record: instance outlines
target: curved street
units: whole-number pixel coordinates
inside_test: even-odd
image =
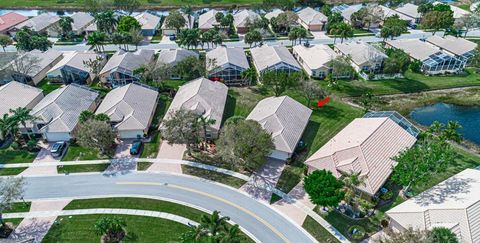
[[[316,242],[303,228],[284,217],[281,213],[235,189],[194,177],[167,173],[140,173],[132,172],[127,174],[118,176],[107,176],[100,174],[89,174],[67,175],[36,177],[24,177],[27,183],[24,200],[68,198],[122,194],[128,194],[156,196],[187,202],[211,211],[218,210],[224,215],[229,216],[231,220],[240,225],[262,242]]]

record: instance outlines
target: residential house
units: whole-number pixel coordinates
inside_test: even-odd
[[[415,24],[415,19],[402,13],[398,12],[397,11],[382,5],[378,5],[379,8],[382,9],[382,10],[384,14],[383,19],[384,20],[389,17],[391,17],[395,15],[399,16],[399,18],[407,22],[408,25],[412,25]],[[383,21],[382,21],[381,25],[383,25]]]
[[[395,11],[396,11],[409,17],[414,19],[415,23],[420,23],[421,17],[421,13],[418,12],[418,6],[414,4],[410,3],[407,3],[402,6],[395,9]]]
[[[10,110],[14,110],[18,108],[24,108],[31,109],[42,100],[43,96],[42,90],[32,86],[14,81],[12,81],[0,87],[0,117],[3,117],[4,114],[10,114]]]
[[[206,67],[208,74],[208,78],[215,81],[219,81],[223,82],[227,85],[246,85],[251,81],[242,77],[242,72],[249,68],[249,63],[243,48],[239,47],[231,47],[219,46],[212,50],[211,50],[206,53]]]
[[[294,56],[303,68],[308,75],[314,78],[318,78],[322,79],[326,77],[331,71],[330,61],[335,58],[339,55],[327,45],[319,44],[317,45],[312,45],[308,46],[302,45],[297,45],[293,47],[292,51]]]
[[[449,5],[451,10],[452,10],[453,14],[453,18],[456,20],[458,20],[471,14],[470,12],[459,7],[453,5]],[[435,1],[437,2],[433,2],[433,5],[444,4],[446,3]]]
[[[126,52],[121,50],[117,52],[111,57],[103,68],[100,73],[100,79],[103,83],[107,83],[113,87],[117,87],[125,85],[130,83],[139,81],[139,76],[135,74],[135,70],[145,65],[153,65],[155,50],[141,49],[134,52]]]
[[[386,41],[386,46],[392,48],[396,48],[402,50],[409,55],[411,59],[421,62],[422,64],[421,70],[425,73],[431,75],[449,73],[456,73],[463,70],[467,60],[463,60],[456,56],[443,51],[438,47],[428,42],[417,39],[405,39],[403,40],[390,40]]]
[[[19,56],[4,67],[8,71],[11,76],[12,80],[14,80],[23,83],[36,85],[42,81],[47,75],[47,72],[57,63],[64,57],[61,52],[51,49],[44,52],[38,50],[34,50],[23,54]]]
[[[295,150],[309,121],[312,110],[298,102],[288,96],[283,96],[279,97],[269,97],[260,101],[246,118],[248,120],[253,120],[258,122],[264,130],[271,134],[275,147],[269,156],[271,158],[281,160],[286,160],[290,158]]]
[[[220,82],[216,82],[203,78],[198,78],[187,83],[181,86],[180,87],[170,105],[170,106],[165,115],[164,120],[168,120],[173,113],[181,109],[187,110],[192,112],[207,119],[214,121],[213,123],[207,127],[207,137],[210,139],[214,139],[218,137],[218,135],[222,121],[228,91],[228,87],[224,84]]]
[[[10,12],[0,16],[0,33],[3,34],[8,35],[11,28],[29,19],[27,17],[15,12]]]
[[[216,20],[215,16],[218,11],[214,9],[212,9],[200,15],[198,21],[198,28],[202,31],[207,31],[210,29],[214,28],[214,27],[219,25],[219,24]]]
[[[28,19],[17,25],[11,29],[10,34],[14,37],[18,31],[24,27],[30,28],[32,30],[36,32],[48,34],[46,35],[53,37],[58,37],[60,28],[59,27],[59,23],[60,17],[55,15],[50,15],[47,13],[45,13]]]
[[[285,46],[277,46],[261,45],[263,46],[252,48],[251,51],[251,55],[253,63],[259,75],[264,72],[273,71],[296,72],[301,70],[301,68],[293,56]]]
[[[87,62],[100,59],[102,67],[105,64],[106,60],[105,56],[94,52],[86,51],[88,52],[77,52],[69,53],[54,67],[48,72],[47,77],[54,79],[59,80],[65,84],[69,84],[74,83],[83,85],[91,83],[95,78],[95,74],[91,69],[86,63]]]
[[[48,94],[35,106],[33,108],[30,114],[38,119],[26,125],[30,133],[41,134],[43,138],[50,142],[61,141],[68,141],[74,137],[74,132],[77,127],[79,121],[79,117],[82,112],[88,110],[93,112],[97,106],[99,96],[98,92],[86,87],[75,84],[71,84],[55,90]]]
[[[417,138],[399,124],[389,117],[370,117],[355,119],[337,134],[309,158],[305,162],[309,171],[320,170],[324,169],[332,172],[335,177],[339,178],[346,173],[358,173],[362,176],[366,177],[364,185],[360,185],[356,188],[371,196],[375,195],[389,177],[396,163],[393,158],[402,151],[409,148],[414,145]]]
[[[298,21],[304,28],[310,31],[323,31],[328,20],[327,16],[326,16],[322,13],[313,9],[313,8],[308,7],[303,9],[297,13],[299,17]]]
[[[272,18],[276,18],[282,13],[284,13],[284,11],[280,9],[274,9],[273,11],[266,13],[264,17],[270,21]]]
[[[193,57],[197,59],[199,59],[199,55],[197,52],[180,48],[176,48],[178,49],[162,49],[159,54],[158,57],[156,66],[167,65],[173,67],[179,62],[189,57]],[[170,75],[170,79],[181,79],[182,77],[177,73],[173,73]]]
[[[358,42],[350,42],[338,43],[334,45],[334,50],[341,55],[349,57],[352,65],[357,72],[372,73],[380,73],[382,70],[384,61],[388,56],[373,46],[365,42]]]
[[[139,23],[141,26],[142,35],[145,36],[154,36],[159,28],[161,19],[160,17],[152,14],[148,12],[143,12],[135,16],[135,18]]]
[[[195,21],[195,19],[193,15],[182,14],[183,18],[185,19],[185,23],[184,28],[187,29],[192,29]],[[170,36],[178,34],[176,29],[174,28],[170,28],[166,26],[166,21],[164,20],[161,27],[163,35]]]
[[[13,80],[12,76],[11,75],[11,68],[7,65],[10,63],[14,60],[19,56],[19,52],[0,52],[0,85],[5,84]]]
[[[403,231],[409,228],[421,230],[431,230],[438,227],[447,228],[457,236],[458,242],[472,243],[476,242],[480,242],[480,217],[478,217],[480,210],[480,171],[477,169],[467,169],[449,178],[435,186],[404,202],[387,211],[386,215],[390,220],[389,227],[395,230]]]
[[[260,15],[252,11],[252,10],[245,9],[233,15],[234,19],[233,23],[235,28],[238,33],[243,34],[248,32],[250,23],[251,24],[255,22],[254,21],[261,19]]]
[[[139,83],[130,83],[130,84],[116,88],[109,92],[97,109],[96,114],[105,114],[109,116],[110,122],[115,130],[118,131],[119,137],[123,139],[129,139],[146,136],[154,116],[159,94],[156,89]]]
[[[62,59],[53,66],[47,73],[47,77],[51,83],[52,82],[58,83],[63,82],[62,77],[61,68],[74,57],[77,53],[76,51],[63,51],[62,54]]]
[[[364,7],[364,5],[362,4],[357,4],[353,5],[345,5],[344,7],[337,10],[341,15],[344,19],[344,21],[351,24],[351,18],[352,14],[358,11]]]
[[[425,41],[436,46],[442,50],[450,54],[455,56],[460,59],[468,63],[468,62],[475,54],[475,50],[477,46],[476,43],[463,38],[456,37],[448,35],[442,37],[434,35],[427,38]]]
[[[77,12],[70,16],[73,20],[72,27],[72,32],[76,35],[83,35],[86,31],[87,27],[94,23],[94,18],[91,14],[83,12]]]

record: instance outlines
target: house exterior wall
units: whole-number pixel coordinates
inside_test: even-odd
[[[174,29],[162,29],[162,34],[168,36],[176,35],[177,33],[178,32]]]
[[[144,134],[145,136],[144,130],[120,130],[118,131],[120,138],[125,139],[134,139],[138,137],[136,136],[144,137]]]
[[[290,158],[291,156],[291,154],[284,151],[277,150],[273,150],[269,156],[268,157],[284,161]]]
[[[142,35],[145,36],[154,36],[156,33],[156,29],[142,29]]]
[[[43,134],[43,138],[50,142],[64,141],[68,141],[72,139],[73,138],[70,133],[66,132],[47,132]]]

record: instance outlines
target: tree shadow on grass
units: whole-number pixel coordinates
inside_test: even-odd
[[[409,79],[403,78],[405,79],[397,79],[378,81],[367,81],[370,82],[383,82],[385,86],[402,92],[402,93],[406,93],[419,92],[429,90],[431,89],[431,87],[422,82],[417,80]]]
[[[222,126],[223,126],[225,121],[229,118],[234,116],[235,112],[236,105],[236,101],[237,101],[234,95],[228,94],[227,97],[224,112],[222,122]],[[233,90],[232,92],[234,92]]]

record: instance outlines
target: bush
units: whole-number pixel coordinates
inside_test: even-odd
[[[411,62],[409,66],[410,70],[413,70],[411,71],[417,73],[421,73],[421,71],[422,63],[420,61],[416,60],[416,61]]]
[[[393,197],[393,193],[392,191],[388,191],[386,192],[381,194],[380,197],[381,199],[386,201],[392,199]]]
[[[12,142],[10,146],[11,146],[11,148],[16,150],[19,149],[20,146],[19,143],[14,141],[15,142]]]
[[[34,139],[30,139],[27,143],[27,147],[29,151],[33,151],[37,149],[37,141]]]
[[[356,225],[352,226],[348,229],[348,232],[352,239],[357,240],[362,240],[364,238],[365,234],[365,230],[362,226]]]

